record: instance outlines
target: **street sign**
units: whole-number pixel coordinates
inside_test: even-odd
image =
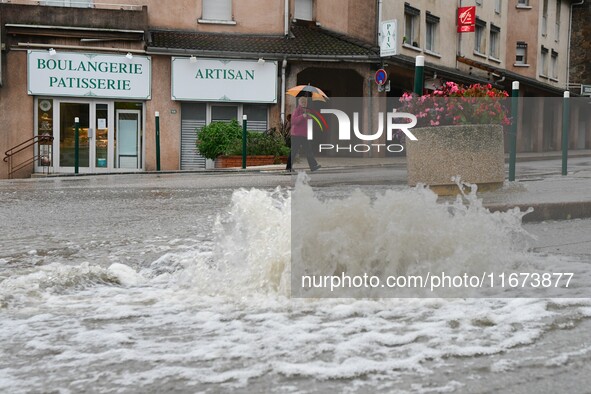
[[[581,87],[581,95],[584,96],[591,96],[591,85],[586,85],[582,84]]]
[[[384,69],[380,69],[376,71],[375,76],[375,81],[377,85],[381,85],[380,86],[385,84],[387,80],[387,73]]]
[[[380,25],[380,56],[383,57],[397,55],[397,20],[389,20],[387,21],[382,21]]]

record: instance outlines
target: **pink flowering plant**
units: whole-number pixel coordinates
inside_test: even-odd
[[[406,93],[400,98],[401,106],[397,111],[411,113],[417,117],[417,127],[469,124],[500,124],[505,126],[510,124],[509,112],[507,102],[508,92],[494,88],[490,85],[473,84],[468,87],[451,82],[446,82],[441,88],[427,94],[420,96],[413,93]]]

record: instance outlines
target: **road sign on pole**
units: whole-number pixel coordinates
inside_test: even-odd
[[[387,73],[384,69],[380,69],[376,71],[375,76],[375,81],[377,85],[381,85],[380,86],[385,84],[387,80]]]

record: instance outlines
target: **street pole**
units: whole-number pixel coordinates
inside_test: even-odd
[[[570,125],[570,105],[569,101],[570,93],[569,91],[565,91],[563,96],[562,127],[562,176],[567,175],[568,148],[569,140],[568,142],[568,137]]]
[[[415,72],[414,87],[414,91],[417,95],[422,96],[423,92],[424,84],[424,56],[416,56],[415,65]]]
[[[157,110],[155,113],[155,120],[156,130],[155,134],[156,152],[156,167],[157,171],[161,171],[160,158],[160,118],[159,113]]]
[[[75,117],[75,137],[74,156],[74,160],[75,174],[79,174],[79,117]]]
[[[243,115],[242,139],[242,169],[246,169],[246,160],[247,140],[247,115]]]
[[[518,123],[518,108],[519,86],[519,82],[515,80],[512,84],[511,109],[512,122],[511,123],[510,140],[509,138],[510,146],[509,169],[509,181],[515,181],[516,148],[517,135]]]

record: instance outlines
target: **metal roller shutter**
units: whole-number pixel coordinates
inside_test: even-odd
[[[181,170],[194,170],[206,168],[206,159],[198,153],[196,146],[197,134],[196,130],[200,130],[206,124],[205,115],[205,104],[183,103],[181,107]]]

